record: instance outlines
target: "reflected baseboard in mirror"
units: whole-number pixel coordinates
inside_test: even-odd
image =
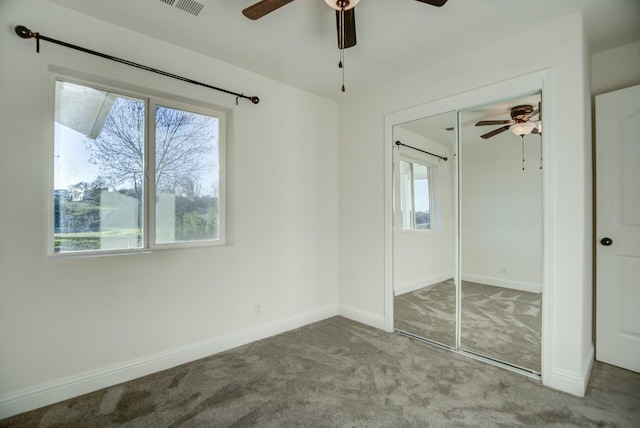
[[[455,347],[455,285],[453,279],[441,282],[399,295],[394,297],[394,328],[450,347]]]
[[[541,369],[541,294],[470,282],[462,280],[462,292],[461,349],[465,350],[540,373]]]
[[[470,282],[462,280],[462,302],[461,349],[539,373],[541,368],[541,294]],[[452,279],[394,297],[394,325],[396,329],[454,348],[455,344],[455,286]]]

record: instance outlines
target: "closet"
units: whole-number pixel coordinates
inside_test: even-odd
[[[392,246],[391,268],[393,329],[399,333],[537,378],[542,374],[542,349],[544,262],[543,179],[544,172],[542,94],[540,88],[494,100],[442,110],[448,104],[441,102],[394,115],[387,123],[391,142],[391,217],[389,224]]]

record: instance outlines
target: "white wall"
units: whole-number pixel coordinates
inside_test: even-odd
[[[539,167],[541,138],[538,134],[525,137],[525,169],[522,171],[522,148],[520,139],[509,132],[486,141],[466,143],[464,137],[461,154],[461,262],[462,280],[538,293],[542,291],[542,239],[543,235],[542,206],[542,171]]]
[[[594,96],[604,93],[613,91],[640,84],[640,40],[612,49],[596,53],[591,58],[591,91]]]
[[[434,206],[432,210],[432,217],[436,221],[430,231],[400,230],[398,226],[394,231],[394,245],[393,249],[394,263],[394,288],[396,295],[412,291],[453,277],[454,273],[453,186],[452,166],[453,158],[450,148],[397,126],[394,129],[394,140],[398,139],[404,143],[417,148],[448,157],[449,161],[440,161],[436,158],[405,148],[399,150],[425,163],[432,164],[437,174],[434,178]],[[398,148],[394,149],[397,163]]]
[[[7,0],[0,2],[0,123],[0,368],[0,418],[147,373],[327,317],[338,313],[337,255],[338,111],[336,103],[188,51],[68,10],[44,0]],[[51,65],[133,87],[177,95],[228,110],[229,246],[110,257],[51,259],[46,254],[48,175],[48,69]],[[25,25],[45,35],[262,98],[257,106],[243,100],[236,106],[234,97],[42,42],[40,55],[35,53],[35,40],[22,40],[12,32],[15,25]],[[262,303],[262,313],[254,316],[254,302]]]
[[[385,211],[383,190],[385,177],[384,140],[384,118],[386,114],[543,69],[550,68],[550,89],[544,95],[550,107],[547,137],[553,145],[548,157],[552,187],[547,209],[552,222],[552,238],[549,244],[552,261],[548,274],[549,290],[547,294],[551,324],[543,332],[547,345],[543,365],[543,383],[579,395],[584,393],[593,357],[593,345],[591,339],[591,178],[589,98],[588,88],[587,49],[584,41],[582,16],[577,13],[513,39],[500,41],[483,49],[453,58],[426,58],[424,67],[405,71],[379,90],[354,96],[341,105],[340,118],[349,118],[340,122],[339,270],[341,306],[358,311],[361,320],[374,324],[385,318]],[[525,55],[508,55],[521,50],[521,40],[536,40],[536,48]]]

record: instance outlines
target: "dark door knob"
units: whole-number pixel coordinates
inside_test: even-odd
[[[613,242],[611,238],[606,237],[602,239],[601,239],[600,243],[604,246],[608,246],[612,245]]]

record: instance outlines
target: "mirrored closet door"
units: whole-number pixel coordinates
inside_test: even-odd
[[[397,124],[393,128],[393,242],[394,328],[404,334],[534,374],[541,373],[541,315],[543,263],[542,185],[541,96],[539,92],[511,99]]]
[[[394,146],[394,235],[393,249],[394,261],[394,322],[397,330],[453,348],[456,343],[456,309],[454,206],[456,112],[449,112],[397,125],[393,128]]]
[[[540,93],[466,110],[460,112],[460,184],[459,203],[460,225],[460,254],[459,259],[461,275],[460,291],[460,349],[539,373],[541,352],[542,216],[542,161],[539,106],[541,99]]]

